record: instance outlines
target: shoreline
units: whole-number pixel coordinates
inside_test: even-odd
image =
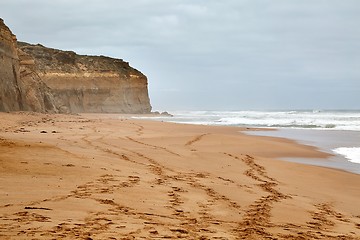
[[[354,144],[360,141],[360,135],[356,134],[360,131],[348,130],[335,130],[303,128],[284,128],[268,127],[242,126],[221,125],[203,124],[188,122],[167,121],[165,117],[160,116],[161,122],[166,122],[178,124],[200,125],[204,126],[225,127],[238,127],[240,132],[250,135],[265,137],[274,137],[276,138],[292,140],[298,144],[317,147],[318,151],[328,153],[329,157],[325,161],[320,158],[302,158],[290,157],[278,158],[280,160],[310,165],[336,169],[358,174],[360,174],[360,163],[354,162],[345,156],[334,151],[336,148],[355,147]],[[335,135],[340,135],[341,139],[346,142],[340,144],[340,141],[331,136],[333,141],[333,142],[327,140],[325,145],[321,142],[325,138],[318,139],[307,138],[303,136],[308,132],[313,132],[319,135],[331,133]],[[154,121],[158,121],[159,116],[149,115],[144,116],[135,116],[134,119]],[[347,138],[351,135],[352,141],[347,140]],[[286,132],[295,132],[287,135]],[[330,142],[332,143],[332,147],[329,146]],[[341,136],[345,134],[348,136]],[[293,134],[297,132],[297,134]]]
[[[182,238],[263,239],[267,238],[290,239],[301,238],[360,239],[360,210],[357,206],[360,198],[360,176],[343,171],[277,160],[282,156],[325,157],[329,154],[318,152],[314,147],[297,144],[292,140],[244,135],[238,127],[220,127],[178,124],[144,120],[138,120],[103,114],[59,115],[23,113],[0,113],[0,173],[2,184],[0,190],[0,237],[6,239],[34,238],[38,239],[61,238],[65,239],[84,238],[94,239],[131,237],[136,238]]]
[[[317,147],[320,151],[328,153],[332,155],[324,161],[321,159],[306,159],[288,158],[284,158],[285,161],[297,162],[300,163],[332,168],[354,173],[360,174],[360,164],[352,162],[343,155],[334,152],[334,150],[340,147],[354,147],[360,140],[360,136],[357,131],[339,130],[325,130],[303,129],[275,129],[275,131],[263,131],[253,132],[249,131],[250,135],[275,137],[292,139],[299,144],[313,146]]]

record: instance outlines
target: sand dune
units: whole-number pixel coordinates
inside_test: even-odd
[[[181,238],[188,239],[360,239],[360,175],[335,170],[286,162],[275,159],[286,156],[309,157],[326,157],[326,155],[309,146],[298,145],[289,140],[250,136],[240,133],[238,128],[197,126],[134,120],[114,115],[49,115],[25,113],[4,114],[0,115],[0,239],[165,239]]]

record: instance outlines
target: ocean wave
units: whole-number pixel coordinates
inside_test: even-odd
[[[355,163],[359,163],[360,165],[360,147],[340,147],[335,149],[332,151],[338,154],[342,155],[351,162]]]
[[[210,125],[229,126],[254,127],[275,128],[309,129],[324,130],[339,130],[360,131],[360,111],[322,111],[318,110],[300,111],[295,110],[293,111],[180,111],[170,112],[175,116],[171,118],[159,118],[158,120],[181,123],[195,124]]]
[[[172,118],[162,119],[165,121],[194,124],[231,126],[252,127],[279,128],[311,129],[324,130],[341,130],[360,131],[360,111],[328,111],[312,110],[306,111],[290,110],[288,111],[180,111],[170,112],[175,116]]]

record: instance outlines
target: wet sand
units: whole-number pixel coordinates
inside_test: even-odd
[[[360,133],[357,131],[333,130],[325,130],[303,129],[274,129],[274,131],[243,131],[247,134],[259,136],[268,136],[292,139],[301,144],[309,145],[318,147],[320,151],[321,151],[334,155],[324,160],[325,159],[297,158],[292,157],[290,158],[284,158],[284,160],[306,164],[338,169],[359,174],[360,174],[360,164],[351,162],[343,156],[335,153],[333,150],[340,147],[359,147],[360,139]]]
[[[360,175],[337,170],[276,160],[283,157],[324,158],[329,154],[318,152],[314,147],[301,145],[289,140],[267,137],[249,136],[238,132],[240,128],[197,126],[135,120],[124,117],[120,119],[117,115],[49,115],[26,113],[0,113],[0,239],[172,239],[176,238],[193,239],[360,239]]]

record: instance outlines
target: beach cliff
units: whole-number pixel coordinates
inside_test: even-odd
[[[18,77],[19,69],[19,60],[17,55],[16,44],[16,37],[12,33],[9,28],[5,25],[2,19],[0,19],[0,83],[0,111],[20,110],[22,108],[21,103],[23,102],[20,90],[19,75]]]
[[[88,112],[93,113],[150,113],[151,107],[148,92],[146,76],[139,71],[129,66],[129,64],[121,59],[116,59],[103,56],[91,56],[79,55],[71,51],[63,51],[45,47],[39,44],[34,45],[17,41],[15,36],[1,18],[0,25],[0,111],[16,111],[55,112],[78,113]]]

